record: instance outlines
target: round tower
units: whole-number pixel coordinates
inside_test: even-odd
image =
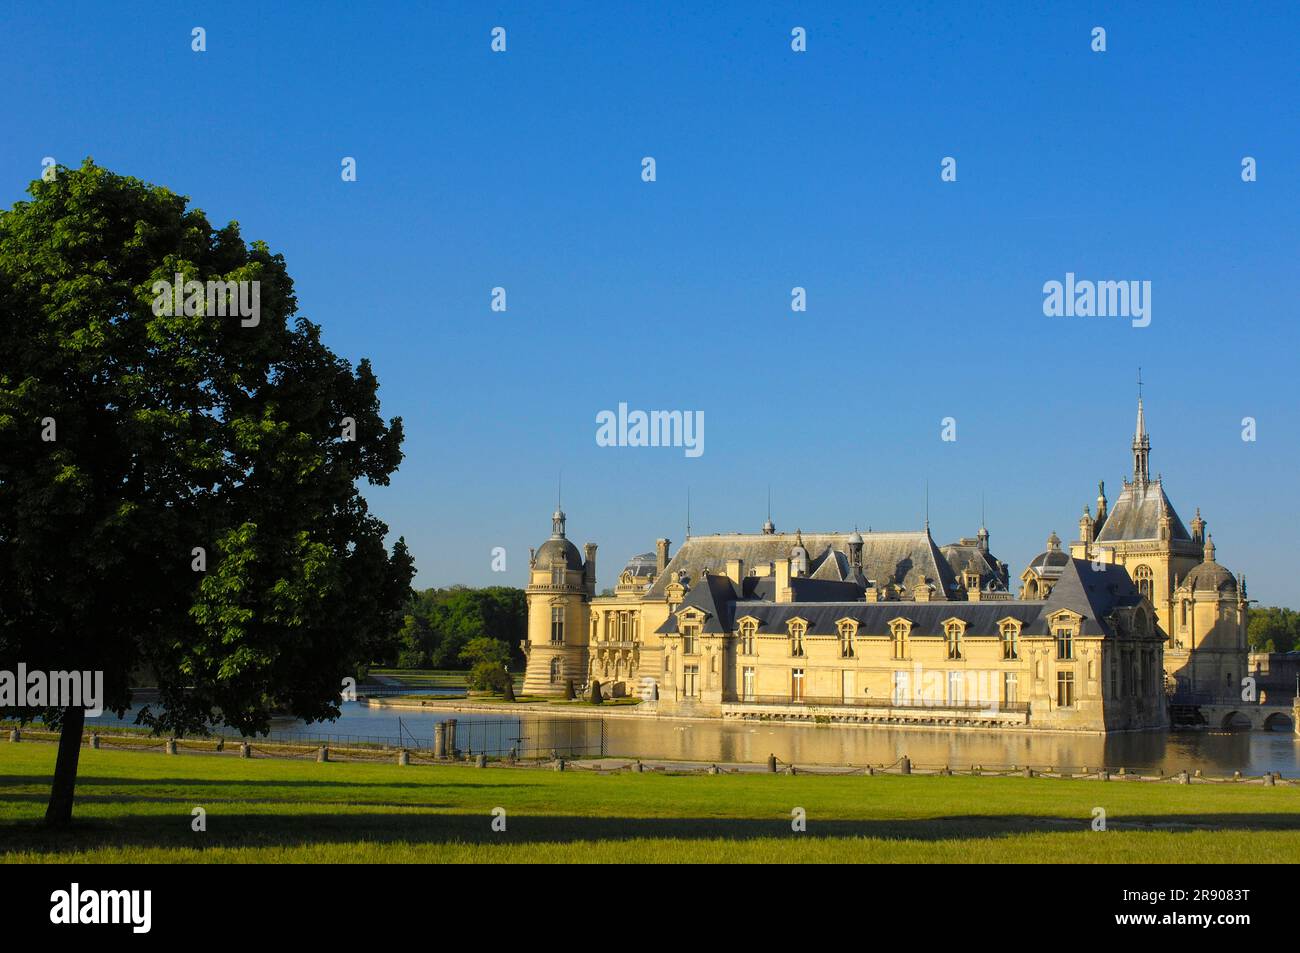
[[[566,514],[558,507],[552,516],[553,534],[533,553],[526,595],[528,611],[528,636],[523,645],[527,663],[523,690],[526,694],[564,696],[569,680],[577,690],[586,681],[586,654],[589,641],[590,600],[594,593],[595,546],[590,544],[587,563],[565,533]]]

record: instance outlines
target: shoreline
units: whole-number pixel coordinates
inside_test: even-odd
[[[404,702],[367,696],[363,696],[368,707],[419,711],[479,713],[496,713],[517,717],[588,717],[599,718],[612,717],[671,723],[726,724],[762,724],[791,728],[831,728],[869,730],[878,729],[917,731],[940,734],[950,733],[1033,736],[1098,737],[1141,734],[1176,734],[1172,729],[1128,729],[1109,732],[1083,729],[1012,727],[983,727],[948,725],[902,724],[860,724],[841,722],[812,723],[805,720],[788,720],[774,717],[769,719],[747,719],[660,713],[646,709],[643,703],[636,706],[578,706],[558,708],[546,702],[520,703],[463,700]]]

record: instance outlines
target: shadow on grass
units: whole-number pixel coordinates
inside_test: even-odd
[[[424,782],[292,779],[204,778],[189,777],[165,778],[133,778],[101,776],[79,777],[76,783],[79,798],[84,789],[100,786],[113,787],[157,787],[165,785],[184,787],[296,788],[317,789],[346,788],[384,788],[417,790],[435,788],[462,789],[476,790],[490,787],[494,789],[508,789],[528,786],[487,779],[480,782],[449,782],[441,779]],[[48,789],[51,783],[50,775],[23,776],[15,775],[0,775],[0,799],[25,796],[3,792],[6,787],[33,786]]]
[[[173,814],[132,815],[112,820],[81,820],[65,831],[49,832],[36,820],[0,825],[0,852],[76,850],[103,847],[187,847],[191,848],[293,846],[360,842],[426,844],[468,843],[497,844],[562,843],[583,840],[627,841],[637,839],[703,840],[708,839],[750,840],[758,838],[862,838],[929,841],[994,838],[1020,834],[1090,832],[1091,817],[992,816],[968,815],[928,819],[864,820],[808,820],[806,833],[792,834],[790,818],[657,818],[509,815],[507,832],[493,832],[490,814],[449,814],[414,809],[406,813],[317,813],[277,814],[224,813],[215,807],[207,812],[207,832],[192,833],[190,813],[184,808]],[[1196,831],[1276,832],[1300,830],[1300,817],[1271,814],[1192,814],[1112,817],[1107,824],[1114,831],[1145,830],[1181,833]]]

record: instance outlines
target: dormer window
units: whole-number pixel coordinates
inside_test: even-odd
[[[963,660],[963,653],[962,642],[964,634],[965,624],[959,620],[953,619],[945,623],[944,630],[947,655],[948,660]]]
[[[805,621],[801,620],[792,620],[789,624],[788,628],[790,640],[791,654],[792,657],[804,657],[805,655],[803,640],[807,630],[807,625]]]
[[[700,625],[698,621],[687,621],[682,624],[681,630],[682,634],[683,653],[690,655],[697,654],[696,641],[701,629]]]
[[[856,635],[857,625],[856,621],[849,619],[842,619],[837,623],[840,645],[840,658],[855,658],[854,640]]]
[[[1002,646],[1002,660],[1019,660],[1019,648],[1020,624],[1014,620],[1004,620],[1000,627]]]
[[[890,625],[893,648],[893,659],[902,660],[908,658],[910,631],[910,623],[904,619],[895,619]]]
[[[739,635],[739,648],[742,655],[754,655],[754,643],[757,627],[757,622],[753,619],[745,619],[740,622],[738,631]]]

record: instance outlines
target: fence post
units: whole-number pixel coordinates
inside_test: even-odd
[[[912,764],[908,756],[903,756],[900,761],[900,774],[909,775],[912,773]]]
[[[455,758],[458,752],[456,737],[457,723],[456,719],[449,719],[445,722],[446,728],[446,748],[448,756]]]
[[[445,759],[447,749],[446,742],[446,722],[439,722],[434,727],[434,757],[438,759]]]
[[[21,733],[20,729],[15,727],[9,732],[9,741],[12,743],[17,743],[21,741]]]
[[[329,751],[327,745],[323,745],[318,748],[316,760],[319,763],[324,763],[329,761]]]
[[[777,760],[775,754],[769,754],[768,761],[768,771],[775,774],[777,770]]]
[[[409,752],[406,748],[399,749],[397,760],[398,765],[405,766],[409,765]]]
[[[100,740],[98,732],[92,732],[90,738],[90,748],[97,750],[100,748]]]
[[[166,754],[171,755],[175,755],[177,752],[177,748],[176,739],[172,738],[167,740],[165,747]]]
[[[246,741],[241,743],[239,757],[243,759],[247,759],[251,757],[251,745]]]
[[[487,758],[485,754],[481,753],[476,757],[476,767],[481,768],[485,768],[487,765]]]

